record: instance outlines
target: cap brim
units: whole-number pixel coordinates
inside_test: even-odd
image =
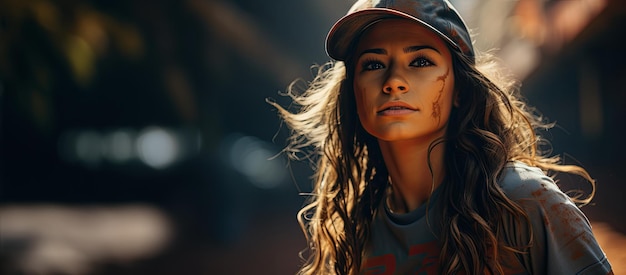
[[[359,11],[350,14],[343,17],[335,23],[329,32],[326,39],[326,53],[332,58],[339,61],[346,61],[348,53],[353,42],[371,25],[383,19],[398,18],[403,18],[411,20],[427,28],[435,33],[455,48],[460,49],[457,44],[445,35],[427,23],[415,17],[399,11],[385,8],[371,8]]]

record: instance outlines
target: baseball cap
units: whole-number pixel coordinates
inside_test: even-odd
[[[326,50],[328,55],[335,60],[344,61],[348,58],[350,49],[355,41],[368,27],[381,20],[395,18],[405,18],[418,23],[431,30],[452,46],[456,50],[464,54],[473,61],[475,55],[470,35],[463,20],[457,11],[448,0],[358,0],[351,8],[346,15],[338,20],[331,29],[326,38]]]

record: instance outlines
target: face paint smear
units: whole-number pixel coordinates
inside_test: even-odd
[[[443,93],[445,86],[446,79],[449,74],[450,70],[448,69],[445,74],[438,77],[437,80],[442,82],[442,86],[436,99],[433,101],[432,106],[432,112],[431,116],[435,119],[437,119],[439,125],[441,118],[441,109],[440,102],[439,102]]]

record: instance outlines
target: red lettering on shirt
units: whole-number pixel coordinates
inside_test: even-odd
[[[440,249],[437,241],[433,241],[428,243],[412,245],[409,250],[409,260],[415,259],[417,262],[421,262],[420,268],[414,272],[417,274],[435,274],[439,267],[439,255]]]
[[[431,242],[422,244],[418,244],[410,246],[406,260],[406,263],[398,263],[402,265],[414,266],[414,270],[410,274],[426,275],[431,274],[436,274],[439,268],[439,255],[440,249],[436,240]],[[396,256],[392,253],[367,258],[363,267],[363,274],[370,275],[387,275],[393,274],[399,269]]]
[[[372,257],[367,259],[364,268],[364,274],[369,275],[393,275],[395,271],[396,265],[396,260],[394,254],[387,254],[380,256]]]

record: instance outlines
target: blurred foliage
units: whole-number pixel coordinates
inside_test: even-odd
[[[100,58],[106,57],[112,50],[117,50],[125,56],[132,59],[140,58],[144,50],[144,40],[135,26],[96,9],[87,2],[79,1],[60,1],[38,0],[25,1],[17,0],[6,0],[0,4],[0,15],[2,19],[2,37],[0,67],[4,76],[10,78],[19,78],[32,77],[41,86],[46,87],[49,80],[49,72],[40,71],[36,68],[51,68],[55,59],[62,59],[77,83],[81,85],[88,85],[96,69],[96,64]],[[34,54],[34,56],[25,55],[25,53]]]
[[[68,80],[80,89],[88,89],[98,69],[98,62],[114,53],[130,60],[140,59],[145,53],[145,40],[135,25],[100,11],[87,1],[19,0],[0,0],[0,81],[4,93],[16,93],[10,96],[19,105],[14,107],[32,120],[40,130],[49,129],[54,119],[52,108],[55,108],[53,92],[59,90],[54,88],[58,83],[59,79]]]

